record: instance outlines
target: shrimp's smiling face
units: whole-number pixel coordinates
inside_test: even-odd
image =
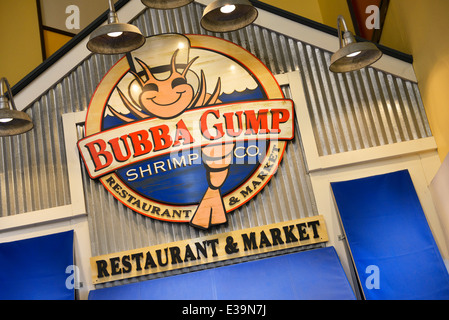
[[[168,79],[161,81],[154,79],[150,82],[148,82],[143,86],[139,101],[142,106],[152,114],[160,118],[171,118],[176,116],[183,112],[190,104],[193,98],[194,94],[192,86],[188,84],[185,78],[177,72],[171,75]]]
[[[189,107],[194,98],[194,91],[191,85],[187,83],[186,75],[190,67],[197,58],[192,59],[181,74],[176,69],[176,56],[179,50],[175,50],[171,60],[171,74],[166,80],[159,80],[154,77],[149,68],[144,62],[136,58],[136,60],[144,70],[148,80],[144,81],[136,74],[134,74],[140,84],[142,91],[139,97],[139,104],[145,111],[159,118],[166,119],[175,117],[179,115]]]

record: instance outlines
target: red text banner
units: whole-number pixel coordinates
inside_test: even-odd
[[[125,166],[173,152],[201,147],[206,145],[223,144],[239,141],[258,140],[292,140],[294,133],[294,108],[292,100],[282,99],[254,101],[218,105],[189,110],[176,118],[168,119],[152,118],[134,122],[114,128],[86,137],[78,142],[78,148],[83,158],[90,177],[94,179],[105,175]]]

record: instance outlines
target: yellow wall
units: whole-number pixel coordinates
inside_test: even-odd
[[[423,100],[432,131],[438,145],[440,158],[443,160],[449,152],[449,38],[448,34],[449,26],[449,1],[443,0],[424,1],[420,0],[391,0],[390,4],[394,11],[398,33],[402,38],[398,40],[408,47],[414,58],[414,66]]]
[[[346,0],[318,0],[321,12],[322,18],[321,24],[322,23],[337,29],[337,19],[339,15],[343,15],[347,24],[348,29],[354,33],[355,33],[348,5]]]
[[[36,1],[34,0],[22,0],[18,1],[4,0],[0,0],[0,41],[1,45],[0,52],[0,77],[6,77],[12,86],[24,77],[42,62],[42,57]]]
[[[72,39],[72,37],[58,33],[46,30],[44,30],[43,33],[44,38],[45,46],[46,57],[49,57],[63,46],[70,40]]]
[[[406,31],[402,24],[401,19],[402,12],[401,11],[397,1],[393,0],[390,3],[384,25],[381,39],[379,43],[387,47],[393,48],[401,52],[408,54],[412,54]]]
[[[336,28],[337,26],[337,18],[339,14],[343,15],[347,23],[349,29],[354,33],[354,30],[350,14],[346,0],[307,0],[303,1],[295,0],[263,0],[260,2],[263,2],[273,6],[293,13],[311,20]]]

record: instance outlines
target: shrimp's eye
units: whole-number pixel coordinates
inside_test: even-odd
[[[158,92],[159,90],[158,85],[154,83],[148,83],[150,84],[146,84],[143,88],[143,91],[154,91]]]
[[[187,84],[187,83],[186,79],[182,78],[177,78],[172,81],[172,88],[176,88],[175,87],[180,85]]]

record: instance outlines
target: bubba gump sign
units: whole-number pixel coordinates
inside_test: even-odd
[[[122,58],[108,73],[100,83],[90,103],[85,125],[85,138],[78,142],[78,147],[91,178],[100,180],[106,189],[125,205],[137,212],[152,218],[173,222],[189,223],[196,228],[207,229],[214,225],[226,223],[228,214],[254,197],[267,183],[274,174],[282,158],[288,140],[294,138],[294,102],[285,98],[273,75],[258,59],[242,48],[228,41],[210,36],[194,35],[164,34],[147,38],[146,44],[138,50]]]

